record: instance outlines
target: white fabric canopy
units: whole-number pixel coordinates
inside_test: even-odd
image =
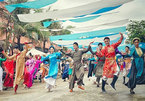
[[[47,8],[51,10],[49,11],[53,11],[54,9],[57,10],[66,9],[79,6],[83,5],[94,2],[98,1],[102,1],[100,0],[58,0],[57,2],[51,5],[49,5],[45,7],[42,8],[46,9],[47,9]]]
[[[117,21],[114,22],[106,23],[98,25],[86,26],[85,27],[71,28],[67,29],[73,33],[70,34],[79,33],[86,32],[98,30],[101,28],[102,29],[108,29],[118,27],[126,26],[128,24],[129,20],[128,19],[125,19]],[[57,31],[55,32],[60,31],[63,29],[39,29],[42,31]]]
[[[60,45],[70,45],[74,43],[74,42],[78,42],[79,45],[86,45],[84,46],[89,45],[89,43],[93,41],[96,42],[103,42],[104,37],[99,38],[95,37],[97,38],[83,40],[71,40],[65,41],[61,40],[51,41],[54,43]],[[113,40],[117,39],[121,36],[119,34],[110,36],[108,37],[112,40]]]
[[[34,48],[31,49],[31,50],[27,52],[26,56],[28,56],[30,52],[32,55],[38,55],[42,56],[46,54],[42,52],[38,50],[37,50]]]
[[[67,22],[69,21],[62,23],[62,26],[67,27],[68,25],[75,26],[77,28],[89,26],[96,25],[94,24],[100,25],[106,23],[115,22],[123,19],[136,20],[144,20],[145,18],[145,10],[144,12],[145,6],[145,0],[134,0],[134,1],[127,3],[116,9],[112,11],[107,12],[109,13],[114,12],[118,12],[120,13],[115,13],[101,16],[98,18],[87,22],[79,23]],[[77,30],[73,31],[75,33],[79,33],[79,31],[75,31]],[[103,27],[101,28],[96,28],[98,29],[102,29]]]
[[[99,24],[96,25],[88,26],[82,27],[74,28],[68,29],[72,32],[75,33],[79,32],[79,33],[91,31],[101,28],[104,29],[108,28],[112,28],[124,26],[130,21],[128,19],[124,19],[122,20],[116,21],[114,22],[106,23],[98,25]]]
[[[42,13],[28,14],[18,14],[18,17],[20,21],[25,22],[37,22],[47,19],[51,18],[52,19],[57,19],[72,18],[78,16],[89,14],[94,12],[102,8],[108,7],[112,7],[116,6],[121,5],[128,2],[132,1],[134,0],[103,0],[95,2],[80,6],[67,9],[60,10],[56,11],[51,11],[46,13]]]

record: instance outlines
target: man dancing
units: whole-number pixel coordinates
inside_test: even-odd
[[[105,61],[105,56],[101,57],[98,57],[97,62],[98,62],[95,68],[95,73],[97,84],[98,82],[97,87],[101,86],[100,85],[100,80],[102,76],[103,69]],[[101,51],[103,47],[103,44],[101,43],[98,44],[98,49]],[[90,52],[94,55],[96,55],[96,52],[93,52],[91,48],[90,47]]]
[[[102,92],[104,93],[106,92],[105,87],[106,82],[108,78],[113,78],[113,80],[111,84],[110,84],[112,88],[116,90],[115,88],[115,84],[118,78],[119,70],[117,66],[116,59],[115,61],[115,57],[116,53],[115,55],[115,50],[121,43],[123,39],[123,35],[124,34],[120,33],[121,37],[118,42],[114,43],[115,44],[110,45],[110,39],[109,37],[105,37],[104,40],[105,45],[106,45],[102,50],[98,49],[97,48],[97,53],[95,54],[99,57],[101,57],[105,56],[105,62],[103,70],[102,86]]]
[[[77,80],[78,88],[82,89],[83,91],[84,89],[84,87],[82,87],[83,83],[84,71],[84,69],[81,62],[82,58],[82,56],[83,54],[88,52],[90,49],[90,44],[87,49],[81,50],[79,50],[78,44],[79,43],[75,42],[73,43],[73,47],[75,51],[67,54],[68,53],[63,52],[62,48],[61,51],[61,52],[69,56],[73,59],[74,63],[73,62],[74,66],[73,71],[71,79],[69,86],[70,92],[73,92],[74,85],[76,80]]]

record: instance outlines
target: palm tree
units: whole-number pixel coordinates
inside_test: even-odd
[[[12,31],[13,20],[11,15],[7,12],[5,8],[0,8],[0,17],[2,20],[2,22],[0,24],[1,35],[0,36],[1,36],[5,35],[6,37],[6,41],[5,39],[6,46],[5,44],[6,48],[5,46],[6,50],[8,47],[8,41],[10,37],[11,34],[10,34]]]
[[[40,38],[40,40],[43,44],[43,48],[42,49],[44,53],[45,51],[46,47],[45,49],[46,45],[46,41],[47,42],[50,35],[50,32],[49,31],[45,32],[47,31],[41,31],[41,34],[39,38]]]

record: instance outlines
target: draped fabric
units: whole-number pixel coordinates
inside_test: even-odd
[[[38,9],[46,6],[56,2],[58,0],[37,0],[29,2],[28,2],[16,4],[11,5],[7,5],[5,6],[8,11],[11,12],[17,8],[17,7],[26,8],[31,8]]]
[[[43,26],[47,28],[48,26],[50,26],[51,24],[55,22],[66,22],[67,21],[75,22],[75,23],[82,23],[83,22],[89,21],[97,18],[101,16],[101,14],[100,15],[88,15],[88,16],[84,16],[85,17],[69,18],[64,20],[47,21],[43,22]],[[113,14],[114,12],[113,13],[106,13],[106,14]],[[115,12],[116,13],[116,12]],[[103,14],[102,15],[103,15]]]
[[[79,45],[85,45],[85,46],[89,44],[89,43],[93,41],[96,42],[103,42],[104,37],[100,37],[100,38],[96,37],[96,38],[81,40],[63,40],[65,41],[60,40],[52,41],[54,43],[61,45],[71,45],[75,42],[78,42]],[[109,36],[112,41],[114,40],[115,41],[118,39],[119,35],[120,34],[116,34],[116,35]]]
[[[91,14],[97,14],[102,13],[113,10],[120,7],[122,5],[116,5],[118,6],[110,7],[106,7],[99,10]]]
[[[79,32],[80,33],[94,31],[98,29],[102,29],[100,30],[106,29],[107,26],[108,30],[110,28],[121,27],[125,25],[129,22],[129,19],[124,19],[116,21],[115,21],[107,23],[107,22],[102,23],[104,24],[94,24],[96,25],[93,24],[89,26],[77,27],[73,28],[69,28],[69,30],[73,33],[78,33]],[[47,28],[49,26],[54,22],[59,22],[57,21],[45,21],[47,22],[43,22],[43,26]],[[54,31],[60,31],[63,29],[40,29],[43,31],[51,31],[49,30]],[[82,17],[83,18],[72,19],[69,20],[67,21],[74,20],[77,21],[78,20],[78,22],[75,22],[78,23],[79,22],[79,23],[83,23],[81,21],[83,20],[79,21],[79,20],[80,19],[84,18]],[[91,19],[87,21],[93,20],[94,19]],[[84,22],[88,20],[87,19],[85,20],[84,21]],[[63,22],[65,22],[68,20],[65,20]],[[62,21],[60,19],[61,23]],[[92,15],[91,17],[93,17]]]
[[[83,32],[87,31],[88,28],[86,27],[94,25],[99,25],[107,23],[109,23],[117,21],[124,19],[135,20],[141,20],[145,19],[145,12],[143,11],[145,3],[144,0],[134,0],[134,1],[124,4],[120,7],[111,11],[110,11],[106,13],[117,12],[119,13],[116,13],[104,15],[101,16],[96,19],[86,22],[80,23],[67,22],[63,23],[63,26],[66,27],[69,25],[77,27],[76,28],[75,30],[70,30],[74,33]],[[94,30],[102,29],[106,28],[105,29],[109,27],[110,26],[104,26],[100,27],[101,26],[97,27],[95,28],[97,29],[93,29]],[[81,27],[85,27],[81,30],[77,29],[79,30],[76,29],[79,28]],[[88,29],[91,30],[92,32],[92,28]]]
[[[97,46],[99,42],[102,42],[104,46],[104,42],[103,40],[105,36],[108,36],[111,40],[110,42],[111,44],[117,42],[119,39],[119,35],[120,37],[119,32],[125,33],[124,34],[124,36],[123,43],[120,49],[123,50],[121,49],[125,49],[126,43],[125,45],[126,36],[127,32],[126,34],[126,27],[119,27],[115,28],[102,30],[92,31],[93,32],[80,33],[67,35],[51,36],[50,39],[52,42],[58,45],[59,45],[69,48],[73,50],[73,43],[76,42],[79,44],[79,48],[83,48],[81,47],[88,48],[84,46],[90,45],[89,44],[89,43],[94,41],[94,43],[92,45],[92,50],[95,51],[96,51]]]
[[[65,22],[67,20],[57,20],[53,21],[49,21],[43,22],[43,26],[47,28],[49,26],[53,23],[56,22]]]
[[[102,15],[94,15],[96,16],[83,17],[75,19],[72,19],[68,20],[74,22],[79,23],[87,21],[92,20]],[[43,22],[43,26],[46,27],[50,26],[52,23],[57,22],[66,22],[66,20],[58,20],[54,21],[49,21]]]
[[[93,31],[97,29],[103,28],[103,29],[107,27],[108,28],[112,28],[110,27],[114,28],[112,27],[116,28],[114,27],[120,27],[127,24],[129,21],[129,19],[123,19],[121,20],[109,22],[105,22],[102,24],[93,24],[89,26],[87,26],[79,27],[68,29],[74,33],[77,32],[82,32],[80,33],[84,32]]]
[[[54,22],[51,21],[49,22],[43,22],[43,26],[47,28],[49,26]]]
[[[119,32],[126,32],[126,27],[124,26],[122,27],[118,27],[109,29],[101,30],[93,31],[82,33],[78,33],[67,35],[62,35],[54,36],[50,36],[50,40],[52,41],[61,40],[79,40],[82,39],[80,40],[85,39],[89,39],[90,38],[91,39],[95,37],[100,37],[109,36],[109,34],[110,34],[114,33],[112,34],[116,33],[117,34]]]
[[[70,21],[78,23],[87,21],[95,19],[101,16],[102,15],[94,15],[96,16],[91,16],[85,17],[74,19],[68,20]]]
[[[96,11],[97,12],[90,13],[93,14],[98,14],[110,11],[120,7],[122,5],[116,5],[118,6],[110,7],[105,7]],[[84,16],[86,15],[83,15],[80,17]]]
[[[56,11],[50,11],[46,13],[42,13],[28,14],[18,14],[18,17],[20,21],[25,22],[38,22],[49,18],[54,19],[70,18],[76,17],[78,16],[90,14],[95,12],[103,8],[108,7],[113,7],[121,5],[131,1],[134,1],[132,0],[107,0],[108,1],[104,0],[100,0],[102,1],[98,1],[91,3],[79,6],[66,9],[64,9]]]
[[[0,0],[0,2],[4,1],[5,0]]]

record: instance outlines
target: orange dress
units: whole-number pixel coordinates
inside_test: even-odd
[[[117,69],[117,65],[115,57],[116,53],[115,55],[115,50],[121,43],[123,39],[123,37],[122,35],[118,42],[115,43],[111,45],[103,47],[103,49],[98,53],[95,54],[98,55],[100,57],[106,56],[105,57],[105,63],[103,69],[103,76],[107,77],[108,78],[113,78],[114,77],[114,73],[116,73]]]

